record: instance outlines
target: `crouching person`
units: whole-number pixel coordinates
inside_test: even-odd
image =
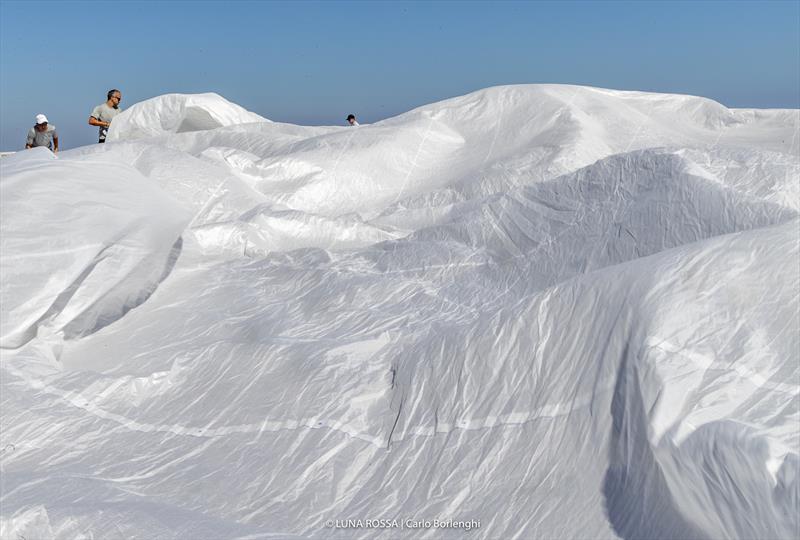
[[[58,152],[59,140],[55,126],[49,124],[48,120],[44,114],[38,114],[36,117],[36,123],[28,132],[26,143],[26,149],[42,146],[49,148],[54,154]]]

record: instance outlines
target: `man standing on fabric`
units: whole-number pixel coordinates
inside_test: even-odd
[[[113,118],[123,110],[119,107],[122,98],[120,90],[112,89],[107,94],[107,101],[95,107],[90,116],[88,122],[90,125],[99,127],[99,143],[105,142],[108,129]]]
[[[56,127],[48,124],[48,120],[44,114],[37,114],[35,126],[30,129],[27,136],[26,145],[26,149],[42,146],[49,148],[54,154],[58,153],[58,148],[59,142]]]

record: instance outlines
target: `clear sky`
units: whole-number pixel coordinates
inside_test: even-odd
[[[731,107],[800,108],[800,2],[794,0],[771,2],[396,2],[206,2],[180,1],[14,2],[0,2],[0,150],[20,149],[37,113],[44,112],[59,129],[62,149],[96,142],[96,129],[86,124],[91,108],[104,101],[108,88],[121,88],[124,108],[149,97],[172,92],[191,93],[213,91],[272,120],[306,124],[342,124],[347,113],[356,113],[362,121],[373,122],[431,102],[496,85],[522,83],[568,83],[614,88],[704,95]]]

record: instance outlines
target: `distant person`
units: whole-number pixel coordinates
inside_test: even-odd
[[[89,125],[95,126],[99,126],[99,143],[105,143],[109,126],[114,117],[123,111],[119,106],[122,98],[120,90],[112,89],[107,94],[107,101],[95,107],[92,112],[88,121]]]
[[[35,118],[35,124],[28,132],[26,143],[26,149],[43,146],[49,148],[55,155],[58,151],[59,140],[55,126],[49,124],[48,120],[44,114],[38,114]]]
[[[357,122],[355,115],[351,114],[349,114],[346,119],[350,126],[357,126],[361,125]]]

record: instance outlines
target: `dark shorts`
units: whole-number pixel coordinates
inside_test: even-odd
[[[99,139],[98,143],[103,144],[101,143],[105,143],[105,139]]]

